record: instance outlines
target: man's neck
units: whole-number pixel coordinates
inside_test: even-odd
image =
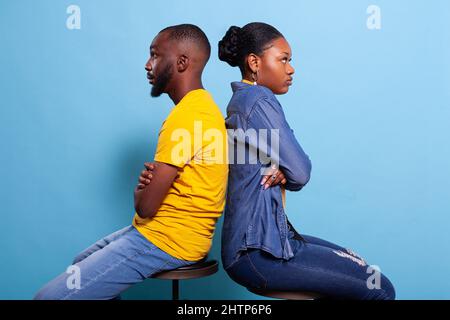
[[[176,106],[186,94],[193,90],[200,89],[204,89],[202,83],[201,79],[195,79],[191,81],[182,81],[170,92],[168,94],[171,99],[174,103]]]

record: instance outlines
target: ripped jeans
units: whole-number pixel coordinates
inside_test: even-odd
[[[248,249],[233,263],[226,270],[229,276],[238,283],[248,288],[287,291],[304,291],[318,293],[326,299],[347,299],[364,300],[368,299],[383,300],[395,300],[395,289],[387,277],[379,271],[377,267],[368,265],[361,257],[349,249],[344,248],[330,242],[314,237],[306,235],[299,235],[290,225],[289,240],[295,256],[288,260],[279,259],[260,249]]]

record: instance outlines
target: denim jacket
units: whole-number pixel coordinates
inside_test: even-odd
[[[222,259],[224,268],[231,266],[247,248],[257,248],[266,251],[275,257],[288,260],[294,255],[288,239],[288,221],[283,207],[281,189],[279,185],[270,187],[265,190],[260,183],[262,177],[261,170],[269,167],[273,164],[277,164],[285,176],[287,181],[285,188],[292,191],[300,191],[309,180],[311,169],[311,162],[296,139],[292,130],[286,120],[282,107],[270,89],[259,85],[252,85],[242,82],[231,82],[233,95],[227,107],[226,126],[228,130],[229,154],[230,163],[227,196],[222,233]],[[243,132],[250,132],[253,128],[258,133],[267,130],[266,140],[258,139],[255,144],[254,139],[250,139],[243,134],[236,134],[238,128]],[[238,148],[245,148],[245,162],[238,162]],[[279,138],[278,151],[275,143],[271,139],[271,132]]]

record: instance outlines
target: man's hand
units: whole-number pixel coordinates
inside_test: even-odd
[[[279,185],[277,184],[282,184],[284,185],[287,181],[282,171],[278,169],[274,166],[273,166],[267,170],[265,175],[263,177],[260,184],[262,185],[265,184],[263,189],[266,189],[272,186]]]
[[[161,204],[168,192],[173,182],[178,177],[178,168],[172,165],[160,162],[155,162],[153,163],[145,163],[146,170],[143,170],[139,178],[139,183],[134,192],[134,206],[137,214],[142,218],[150,218],[155,215]]]
[[[155,167],[155,163],[151,162],[145,162],[144,165],[146,169],[141,171],[141,173],[139,177],[139,182],[137,186],[137,189],[140,190],[145,188],[150,183],[153,178],[154,171]]]

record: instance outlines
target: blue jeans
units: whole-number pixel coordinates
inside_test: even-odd
[[[289,239],[295,255],[289,260],[279,259],[260,249],[250,249],[242,253],[226,270],[229,276],[238,283],[248,288],[289,291],[305,291],[318,293],[329,299],[384,299],[388,300],[395,299],[395,291],[393,286],[385,275],[366,264],[365,260],[349,249],[344,248],[333,243],[312,236],[295,234],[290,230]]]
[[[149,241],[133,226],[128,226],[100,240],[78,255],[74,260],[69,273],[64,272],[47,284],[35,295],[34,299],[43,300],[57,300],[120,299],[120,293],[132,286],[161,271],[174,269],[195,263],[195,261],[187,261],[178,259],[161,250]],[[74,278],[79,275],[78,279]]]

